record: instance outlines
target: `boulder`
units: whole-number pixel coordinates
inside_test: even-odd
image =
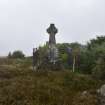
[[[97,91],[99,95],[98,99],[99,97],[99,105],[105,105],[105,84],[103,85],[102,85],[100,89],[97,90]]]

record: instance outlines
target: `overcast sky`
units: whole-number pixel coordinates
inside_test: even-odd
[[[32,54],[32,48],[34,47],[38,47],[39,45],[43,45],[48,39],[49,35],[46,32],[46,28],[48,28],[50,23],[54,23],[58,29],[60,31],[59,32],[56,36],[57,42],[69,42],[69,43],[77,41],[81,43],[85,43],[90,40],[88,39],[95,38],[97,34],[98,35],[105,35],[105,0],[0,0],[0,56],[3,55],[7,55],[9,51],[20,50],[22,50],[25,54],[30,55]]]

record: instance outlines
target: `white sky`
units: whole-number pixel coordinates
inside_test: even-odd
[[[0,0],[0,56],[3,55],[7,55],[9,51],[20,50],[22,50],[25,54],[30,55],[32,54],[32,48],[44,44],[48,39],[48,35],[46,32],[46,28],[48,28],[50,23],[55,23],[56,27],[58,28],[59,32],[56,36],[57,42],[67,42],[69,43],[77,41],[81,43],[86,43],[91,38],[95,38],[97,34],[98,35],[105,35],[105,0]]]

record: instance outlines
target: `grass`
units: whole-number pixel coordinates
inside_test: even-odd
[[[1,65],[0,68],[0,105],[97,105],[97,96],[95,92],[95,90],[99,88],[104,82],[104,81],[95,80],[91,78],[91,76],[79,74],[77,73],[72,73],[69,71],[41,71],[37,72],[33,71],[25,66],[25,68],[23,68],[11,65]],[[81,94],[85,91],[87,91],[89,92],[85,95]]]

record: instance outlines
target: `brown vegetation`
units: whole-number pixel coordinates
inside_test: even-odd
[[[96,102],[97,98],[95,93],[94,95],[92,92],[99,88],[101,86],[102,82],[103,81],[93,80],[90,76],[86,75],[78,74],[69,72],[71,71],[42,71],[36,72],[29,69],[25,66],[24,67],[8,64],[10,65],[1,65],[0,68],[0,105],[96,105],[97,101]],[[84,96],[83,96],[80,94],[84,91],[86,91],[90,92],[88,95]]]

